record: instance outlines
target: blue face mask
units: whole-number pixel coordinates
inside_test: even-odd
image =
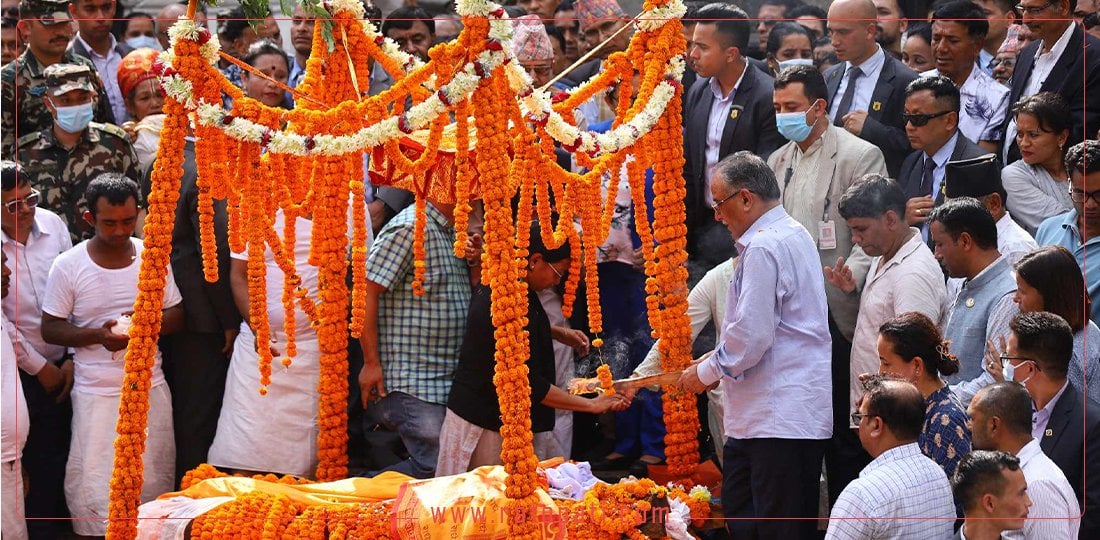
[[[89,124],[92,120],[94,115],[94,101],[80,105],[64,107],[56,107],[56,121],[58,126],[65,131],[69,133],[78,133],[83,131]]]
[[[814,63],[812,59],[795,58],[793,59],[786,60],[778,63],[778,67],[780,72],[790,67],[795,66],[803,65],[813,67]]]
[[[147,48],[151,48],[161,52],[162,48],[158,40],[152,36],[142,35],[126,39],[126,44],[134,49]]]
[[[776,113],[776,122],[777,128],[780,134],[790,141],[799,142],[805,141],[811,133],[813,126],[807,122],[808,110],[804,112],[784,113]],[[814,108],[812,103],[810,109]]]

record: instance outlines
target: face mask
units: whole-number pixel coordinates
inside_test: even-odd
[[[83,131],[93,119],[94,113],[94,109],[93,102],[90,102],[80,105],[65,107],[56,107],[56,122],[60,128],[69,133],[77,133]]]
[[[786,60],[778,63],[779,71],[782,71],[789,67],[802,65],[807,66],[813,67],[814,63],[812,59],[795,58],[793,59]]]
[[[1002,374],[1005,381],[1011,381],[1016,382],[1014,378],[1016,366],[1013,365],[1009,362],[1005,362],[1002,367]],[[1023,381],[1019,381],[1019,384],[1025,385],[1031,377],[1029,377]]]
[[[777,128],[780,134],[790,141],[799,142],[805,141],[810,134],[813,128],[811,124],[807,123],[808,110],[804,112],[786,113],[776,113],[776,120]],[[814,108],[812,103],[810,109]]]
[[[162,48],[159,42],[155,37],[143,35],[126,39],[126,44],[134,49],[145,48],[151,48],[161,52]]]

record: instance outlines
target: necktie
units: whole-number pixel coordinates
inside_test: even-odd
[[[862,72],[860,68],[854,66],[849,68],[847,85],[843,96],[837,109],[834,120],[834,124],[838,127],[844,127],[843,117],[850,111],[854,97],[856,86],[856,81],[862,76]]]
[[[934,172],[936,165],[933,159],[929,157],[925,157],[924,160],[923,174],[921,184],[921,195],[926,196],[931,196],[934,182]]]

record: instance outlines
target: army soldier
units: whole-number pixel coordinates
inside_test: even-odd
[[[98,122],[111,123],[115,121],[106,93],[91,61],[65,51],[74,35],[66,0],[22,0],[19,7],[20,19],[18,23],[20,31],[27,35],[28,47],[16,60],[4,66],[0,74],[2,82],[0,93],[0,151],[7,157],[17,159],[13,154],[18,138],[50,127],[53,123],[53,118],[42,102],[46,90],[44,71],[50,65],[61,63],[86,65],[93,68],[92,85],[95,93],[99,94],[93,119]]]
[[[53,64],[43,71],[46,80],[44,105],[53,119],[52,125],[18,139],[17,157],[32,185],[42,193],[43,199],[40,205],[60,215],[66,222],[75,245],[92,230],[82,217],[87,208],[83,195],[89,181],[102,173],[113,172],[139,179],[138,160],[125,132],[115,125],[92,122],[93,111],[101,99],[96,92],[94,68],[81,64]]]

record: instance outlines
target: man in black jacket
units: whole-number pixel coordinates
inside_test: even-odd
[[[1067,381],[1067,369],[1073,353],[1074,337],[1069,324],[1059,316],[1046,312],[1033,312],[1018,315],[1011,324],[1010,341],[1015,341],[1016,357],[1002,358],[1006,362],[1014,364],[1014,378],[1023,381],[1033,401],[1032,436],[1040,441],[1040,448],[1062,471],[1071,485],[1084,512],[1081,523],[1079,538],[1100,538],[1100,406],[1084,397]]]

